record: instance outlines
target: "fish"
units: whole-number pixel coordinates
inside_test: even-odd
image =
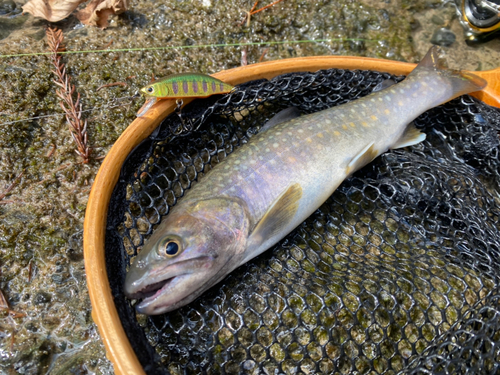
[[[169,312],[191,302],[224,278],[235,269],[273,246],[300,224],[327,200],[345,179],[383,153],[389,150],[415,145],[425,140],[425,134],[416,129],[412,121],[425,111],[467,93],[480,90],[486,86],[486,81],[471,73],[448,69],[439,47],[433,47],[414,70],[401,82],[345,104],[307,115],[300,115],[297,109],[289,108],[279,113],[262,127],[258,133],[218,164],[193,186],[157,227],[133,261],[125,278],[124,293],[129,299],[143,299],[134,306],[139,313],[153,315]]]
[[[140,89],[140,92],[147,98],[153,97],[158,99],[181,98],[204,98],[216,94],[222,94],[230,92],[235,88],[231,85],[223,82],[211,76],[199,73],[181,73],[171,75],[150,84]]]

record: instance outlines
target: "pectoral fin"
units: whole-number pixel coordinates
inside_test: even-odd
[[[300,199],[302,196],[302,189],[299,183],[295,183],[288,187],[286,191],[281,194],[260,220],[251,234],[248,240],[248,248],[252,248],[257,247],[267,239],[273,237],[289,224],[295,215],[298,209]]]
[[[412,122],[407,128],[401,137],[396,143],[396,144],[391,147],[391,149],[401,148],[417,144],[425,140],[426,138],[426,134],[421,132],[415,127]]]
[[[374,146],[374,142],[369,144],[350,161],[346,168],[347,176],[366,165],[376,158],[379,154],[377,150],[376,150]]]

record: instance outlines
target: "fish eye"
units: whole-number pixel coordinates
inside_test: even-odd
[[[179,241],[175,239],[169,238],[162,242],[159,251],[168,257],[173,257],[177,255],[181,252],[181,246]]]
[[[147,87],[147,92],[149,93],[153,93],[154,92],[154,88],[153,87],[149,87],[148,89]]]

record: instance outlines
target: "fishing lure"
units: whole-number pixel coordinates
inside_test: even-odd
[[[230,92],[234,87],[208,75],[196,73],[183,73],[179,74],[174,74],[150,84],[140,90],[143,95],[147,97],[154,97],[158,99],[181,98],[189,97],[192,98],[204,98],[216,94],[222,94]]]
[[[222,94],[230,92],[235,88],[231,85],[223,82],[208,75],[197,73],[182,73],[169,76],[152,83],[139,90],[147,99],[145,104],[138,113],[138,117],[142,116],[158,99],[171,99],[194,98],[205,98],[215,94]]]

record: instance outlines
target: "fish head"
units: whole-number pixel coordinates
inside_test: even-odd
[[[144,298],[136,307],[138,312],[150,315],[155,315],[171,311],[192,301],[219,281],[240,264],[244,252],[249,225],[245,208],[235,201],[218,198],[199,202],[182,209],[172,211],[163,221],[143,247],[131,266],[125,281],[125,294],[132,299]]]
[[[146,97],[157,97],[162,96],[160,95],[167,96],[168,94],[168,87],[164,86],[161,93],[159,92],[160,87],[159,87],[158,83],[152,83],[140,89],[140,92]]]

